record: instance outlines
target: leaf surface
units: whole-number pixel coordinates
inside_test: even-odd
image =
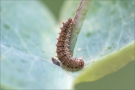
[[[55,28],[56,22],[55,20],[47,8],[37,1],[1,1],[1,24],[1,57],[0,55],[1,61],[1,72],[0,70],[1,76],[1,80],[0,84],[2,89],[66,89],[64,88],[70,89],[71,87],[72,78],[60,67],[57,66],[52,63],[51,58],[51,57],[55,55],[56,32]],[[65,86],[61,84],[66,83]]]
[[[128,50],[132,47],[129,46],[134,40],[134,12],[133,10],[134,4],[133,0],[125,1],[100,1],[94,0],[91,4],[90,8],[85,20],[80,34],[76,46],[74,53],[74,57],[83,56],[86,64],[84,69],[79,72],[70,73],[55,65],[51,62],[51,57],[56,55],[55,51],[56,49],[56,37],[58,36],[57,31],[58,33],[56,22],[54,17],[49,11],[46,6],[42,6],[42,4],[37,1],[2,1],[0,6],[1,20],[1,72],[1,83],[2,89],[62,89],[71,89],[71,85],[73,84],[73,81],[80,72],[83,77],[86,77],[82,75],[85,71],[89,73],[91,68],[90,65],[97,61],[114,53],[120,53],[121,49],[127,46],[131,47],[126,49]],[[61,17],[60,17],[62,21],[66,21],[68,17],[73,17],[79,1],[66,1],[61,12]],[[110,63],[110,66],[116,66],[116,67],[128,64],[128,63],[117,63],[117,60],[115,60],[117,64]],[[109,60],[113,63],[113,59],[106,58],[105,64]],[[101,70],[104,74],[105,77],[108,73],[101,68]],[[78,82],[82,82],[85,78],[80,78],[82,79],[78,79],[77,78]],[[95,77],[95,80],[99,79],[99,77]],[[128,59],[124,58],[124,62]],[[99,67],[103,65],[99,63]],[[134,55],[132,55],[128,58],[131,58]],[[112,74],[113,70],[110,70]],[[88,77],[88,80],[92,78]],[[116,71],[119,69],[117,68],[115,70]],[[123,55],[119,56],[123,57]],[[128,62],[131,60],[129,59]]]
[[[78,76],[74,83],[74,88],[77,89],[81,88],[82,89],[90,89],[92,88],[89,86],[93,84],[91,83],[101,78],[118,70],[126,65],[133,60],[135,60],[134,53],[135,48],[134,35],[135,31],[134,30],[134,2],[133,0],[125,1],[109,0],[105,1],[93,0],[90,7],[86,17],[84,21],[82,29],[77,42],[76,47],[74,51],[74,56],[77,57],[82,56],[84,57],[85,65],[84,71]],[[61,20],[64,20],[70,16],[74,17],[74,13],[75,11],[74,7],[78,6],[79,1],[66,1],[65,5],[63,5],[63,7],[61,15]],[[85,87],[85,82],[89,82],[86,88]],[[98,87],[98,80],[97,82],[97,86],[95,86],[96,87],[91,89],[93,89],[97,89],[95,88]],[[118,78],[120,77],[116,77],[114,78]]]

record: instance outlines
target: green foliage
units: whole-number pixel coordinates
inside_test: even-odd
[[[54,56],[55,51],[56,35],[57,34],[54,27],[55,25],[55,20],[49,12],[46,7],[44,7],[37,1],[7,1],[2,1],[1,12],[1,42],[1,85],[3,89],[54,89],[69,88],[70,86],[70,81],[68,78],[69,77],[66,72],[59,67],[53,64],[50,57]],[[69,82],[69,84],[63,85],[63,86],[60,84]]]
[[[84,59],[86,63],[86,67],[76,80],[75,79],[74,85],[74,89],[92,89],[90,90],[97,89],[107,89],[105,88],[114,89],[120,89],[124,88],[118,85],[119,87],[112,88],[109,84],[110,88],[106,86],[104,88],[100,86],[98,80],[97,82],[95,81],[99,79],[118,70],[123,67],[130,62],[130,61],[135,60],[134,53],[135,46],[134,37],[134,5],[133,0],[127,1],[119,1],[115,0],[103,1],[99,1],[93,0],[90,7],[89,11],[83,24],[83,26],[76,45],[75,52],[74,51],[75,56],[84,56]],[[61,14],[61,21],[69,16],[73,16],[73,12],[74,12],[72,8],[77,7],[79,1],[67,1],[67,2],[64,6],[63,10],[64,14]],[[129,81],[128,83],[131,83],[132,88],[131,86],[129,89],[134,88],[133,85],[134,83]],[[134,78],[135,74],[130,78]],[[93,84],[93,82],[95,86],[91,87]],[[82,49],[79,52],[78,49]],[[132,72],[135,69],[131,69]],[[120,77],[116,77],[114,78],[118,78]],[[127,85],[128,89],[129,85]],[[127,79],[129,78],[128,76]]]
[[[58,19],[60,11],[61,11],[61,7],[63,3],[65,0],[56,0],[58,1],[52,0],[41,0],[43,3],[44,4],[47,6],[48,6],[49,10],[53,13],[56,19]]]
[[[57,41],[56,40],[59,31],[55,19],[45,5],[44,6],[38,1],[1,1],[0,11],[1,17],[1,72],[1,80],[0,84],[2,89],[70,89],[73,84],[73,80],[75,79],[77,75],[83,76],[83,73],[87,72],[89,73],[91,68],[96,66],[90,66],[93,61],[95,62],[114,53],[114,52],[119,53],[115,58],[119,57],[123,57],[126,55],[121,53],[121,49],[125,46],[129,46],[134,40],[134,4],[133,0],[119,1],[115,0],[103,1],[93,0],[91,4],[90,8],[83,25],[80,35],[79,35],[74,54],[75,57],[83,56],[86,64],[86,67],[82,70],[78,72],[68,72],[52,63],[51,58],[56,55],[55,51],[56,49],[55,45]],[[73,17],[79,2],[78,0],[72,1],[69,0],[65,2],[61,11],[60,20],[65,21],[68,17]],[[97,84],[101,83],[101,79],[104,80],[108,77],[105,71],[101,69],[100,72],[105,73],[104,77],[100,79],[96,76],[101,76],[99,75],[95,76],[95,82],[88,81],[88,83],[80,82],[85,79],[81,78],[76,79],[81,83],[76,85],[75,89],[78,89],[87,86],[86,88],[91,88],[88,86],[95,84],[95,88]],[[125,70],[122,74],[119,69],[120,68],[116,68],[115,71],[119,70],[119,75],[112,78],[120,78],[120,75],[127,73],[131,73]],[[122,63],[118,63],[115,59],[116,63],[111,63],[110,66],[121,66]],[[107,63],[108,61],[113,61],[113,58],[110,60],[110,58],[106,58],[103,62]],[[126,81],[130,82],[133,76]],[[113,70],[110,70],[110,74],[114,72]],[[107,84],[112,79],[108,79]],[[133,55],[129,57],[129,61],[132,59],[130,59]],[[103,65],[99,63],[99,67]],[[127,89],[126,84],[123,84]],[[128,51],[131,48],[127,48]],[[123,62],[126,60],[123,58]],[[132,61],[129,66],[131,66]],[[127,64],[126,62],[123,66]],[[124,67],[124,68],[128,67],[128,66]]]
[[[123,70],[120,74],[120,71],[118,71],[118,75],[116,72],[116,76],[110,77],[112,75],[108,76],[106,75],[108,75],[115,72],[123,67],[127,64],[135,59],[134,52],[135,48],[134,45],[135,47],[135,42],[132,42],[132,43],[125,47],[120,50],[108,55],[109,56],[107,56],[103,58],[97,60],[99,61],[95,61],[88,67],[87,68],[85,71],[83,71],[75,81],[75,85],[77,85],[79,86],[75,88],[77,88],[88,89],[88,88],[92,90],[93,89],[102,89],[100,88],[104,89],[108,88],[108,90],[110,85],[111,90],[112,89],[122,89],[126,87],[128,89],[129,87],[133,89],[134,88],[134,84],[133,79],[135,75],[135,73],[133,73],[133,71],[135,71],[134,64],[130,64],[133,66],[129,67],[128,66],[126,67],[128,68]],[[120,76],[124,77],[124,80],[122,80],[116,87],[115,84],[117,82],[117,79],[115,79],[116,81],[112,80],[115,78],[120,78],[119,76],[122,75]],[[97,81],[95,80],[97,80],[103,77],[105,78],[108,77],[112,79],[106,80],[104,82],[104,78],[103,81],[104,84],[103,84],[101,85],[98,84],[101,83],[100,80],[96,82]],[[81,82],[93,82],[88,85],[85,87],[83,87],[83,85],[86,84]],[[122,86],[126,84],[124,83],[121,82],[123,81],[125,82],[127,79],[127,82],[126,83],[130,83],[131,84],[127,84],[128,85],[124,87]],[[131,76],[131,73],[130,74],[124,74],[122,73],[127,73],[127,69],[129,70],[131,71],[129,72],[132,72],[132,74]],[[112,83],[108,83],[108,86],[104,85],[105,84],[106,83],[110,81]],[[83,84],[81,85],[82,87],[80,87],[79,83]],[[92,84],[93,86],[93,83],[94,83],[95,86],[91,87]],[[126,76],[128,78],[125,78]],[[96,83],[97,83],[97,87],[96,84]],[[114,84],[112,85],[109,84]],[[113,88],[111,87],[114,86]],[[134,63],[133,61],[132,63]],[[118,77],[116,77],[117,75]],[[128,80],[129,78],[130,80]],[[131,82],[129,81],[131,80]],[[94,82],[92,81],[95,81],[95,82]],[[105,77],[104,76],[107,76]]]
[[[135,85],[134,79],[135,75],[134,71],[135,73],[135,67],[134,69],[135,63],[135,61],[134,61],[132,62],[131,62],[128,64],[123,68],[114,73],[113,73],[102,78],[92,82],[82,82],[80,83],[75,85],[74,89],[76,90],[80,89],[85,90],[83,89],[92,90],[97,90],[95,89],[100,90],[111,90],[109,89],[114,90],[134,90],[135,88],[134,84]]]

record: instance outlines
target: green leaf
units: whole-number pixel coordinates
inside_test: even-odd
[[[80,74],[82,75],[78,75],[80,76],[75,80],[75,84],[77,84],[83,82],[92,82],[97,80],[105,76],[114,72],[115,72],[123,67],[130,62],[134,60],[135,60],[134,52],[135,48],[135,42],[132,42],[132,43],[118,51],[108,55],[109,56],[107,56],[103,58],[99,59],[96,61],[92,63],[91,64],[85,71]],[[114,78],[118,78],[120,77],[116,77]],[[87,88],[91,88],[89,87],[87,86]],[[123,76],[125,76],[124,74]],[[132,78],[134,78],[133,76]]]
[[[135,7],[134,2],[133,0],[123,1],[113,0],[101,1],[97,0],[93,0],[90,7],[87,15],[83,24],[83,26],[77,42],[76,47],[74,51],[74,56],[77,57],[82,56],[84,57],[85,65],[84,71],[82,71],[82,72],[75,81],[75,86],[78,86],[73,88],[79,89],[78,88],[80,84],[81,85],[80,89],[85,89],[84,83],[82,82],[91,82],[100,79],[100,78],[105,76],[118,70],[130,62],[130,61],[135,60],[133,51],[134,49],[134,5]],[[65,20],[67,18],[71,16],[73,17],[74,7],[78,6],[79,1],[66,1],[65,5],[63,5],[63,9],[61,15],[61,20]],[[104,68],[108,68],[109,69],[108,67],[113,67],[113,70],[104,70]],[[87,89],[90,88],[88,89],[92,88],[88,86]],[[111,54],[112,55],[114,56],[110,58]],[[99,69],[95,68],[97,67],[101,68]],[[116,63],[111,63],[111,62],[115,62]],[[114,78],[118,78],[120,77],[116,77]],[[93,76],[90,75],[94,74],[93,75]],[[124,49],[125,51],[122,50]],[[99,61],[101,60],[102,62]]]
[[[39,57],[27,54],[26,54],[15,49],[12,49],[8,47],[2,45],[1,48],[2,48],[1,53],[2,51],[1,60],[1,88],[6,89],[42,89],[63,89],[67,88],[70,89],[71,85],[72,79],[70,79],[66,72],[59,67],[44,59]],[[66,83],[66,85],[61,85],[62,83]],[[55,83],[58,82],[60,83]]]
[[[42,5],[39,1],[1,1],[0,11],[1,17],[1,57],[0,55],[1,69],[0,71],[1,75],[1,80],[0,84],[1,84],[0,88],[5,89],[14,89],[12,90],[19,89],[66,89],[71,89],[72,79],[66,72],[66,71],[59,67],[53,64],[51,60],[51,57],[55,55],[56,32],[55,28],[54,28],[56,24],[55,20],[48,10],[47,7],[43,6]],[[63,83],[67,83],[64,86]]]
[[[1,86],[0,89],[70,89],[74,79],[80,72],[70,73],[55,65],[51,62],[51,57],[56,55],[55,51],[56,49],[55,45],[57,41],[56,40],[58,29],[56,22],[53,16],[49,11],[46,6],[42,6],[42,4],[37,1],[1,1],[0,11],[1,17],[1,57],[0,55],[1,61],[1,83],[0,81]],[[91,62],[101,58],[110,54],[116,51],[121,51],[119,50],[125,46],[130,44],[134,39],[134,23],[133,17],[134,19],[133,6],[133,1],[122,1],[124,2],[118,1],[97,1],[93,0],[90,8],[82,28],[76,47],[74,52],[75,56],[84,56],[84,60],[86,65],[91,63]],[[63,8],[63,10],[61,13],[61,20],[63,21],[70,17],[73,17],[79,1],[69,1],[70,3],[67,2]],[[82,71],[83,74],[83,70]]]
[[[134,61],[132,62],[131,62],[124,67],[119,70],[118,71],[108,75],[95,81],[91,82],[82,82],[78,84],[76,84],[74,89],[76,90],[80,89],[84,90],[82,89],[91,90],[111,90],[109,89],[114,90],[134,90],[135,88],[135,83],[134,81],[135,75],[134,71],[135,73],[135,67],[134,69],[135,65],[135,61]]]
[[[55,21],[53,17],[49,12],[48,9],[43,7],[39,2],[25,1],[2,1],[1,8],[1,28],[2,32],[1,37],[2,37],[1,44],[6,46],[12,48],[19,50],[23,52],[48,59],[52,56],[49,56],[52,54],[54,49],[55,49],[55,42],[51,42],[54,41],[56,37],[56,33],[54,30]]]

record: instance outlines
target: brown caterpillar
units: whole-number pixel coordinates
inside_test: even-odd
[[[71,30],[73,25],[73,22],[71,18],[69,18],[66,23],[63,23],[63,27],[59,28],[61,29],[61,32],[58,34],[60,35],[58,39],[57,38],[58,41],[56,45],[57,47],[56,54],[57,52],[57,57],[61,62],[64,66],[71,68],[74,70],[76,69],[80,69],[84,67],[84,61],[82,59],[72,58],[72,57],[69,51],[69,42],[71,34]],[[51,59],[54,61],[54,58]]]

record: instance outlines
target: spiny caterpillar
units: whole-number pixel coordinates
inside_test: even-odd
[[[59,34],[59,38],[57,39],[58,41],[56,45],[57,47],[56,54],[57,52],[57,57],[61,62],[64,66],[71,68],[74,70],[76,69],[80,69],[84,67],[84,61],[80,58],[81,59],[74,58],[72,57],[69,51],[69,42],[71,34],[71,30],[73,25],[73,21],[70,17],[65,24],[64,22],[63,25],[64,26],[60,28],[61,30],[61,32]],[[52,58],[52,61],[54,61],[57,59]]]

